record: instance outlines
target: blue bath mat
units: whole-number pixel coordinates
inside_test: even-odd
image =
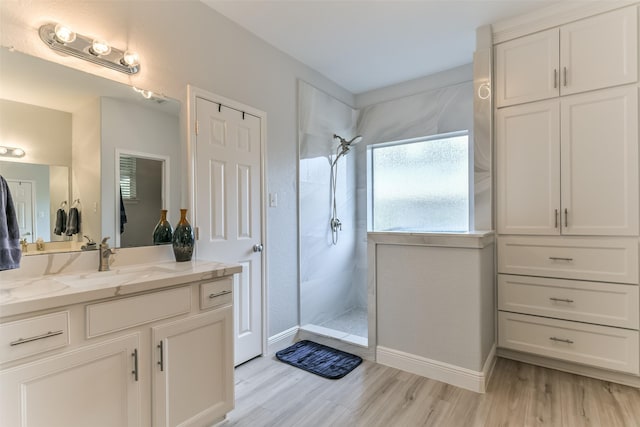
[[[344,377],[362,362],[361,358],[352,354],[348,353],[307,340],[302,340],[287,348],[276,353],[276,357],[283,362],[307,371],[329,379],[338,379]]]

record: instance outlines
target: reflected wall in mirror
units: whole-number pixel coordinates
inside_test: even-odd
[[[117,149],[145,153],[144,159],[154,156],[170,160],[165,163],[165,176],[174,177],[173,182],[163,180],[161,184],[165,193],[179,194],[181,186],[180,159],[181,153],[179,123],[180,105],[178,101],[159,97],[147,99],[127,85],[89,74],[38,58],[0,48],[0,145],[23,148],[27,154],[20,158],[0,157],[0,175],[13,174],[12,180],[25,186],[16,190],[25,195],[29,181],[33,183],[32,200],[25,200],[25,206],[30,203],[30,220],[26,207],[24,211],[25,237],[31,242],[40,237],[54,245],[44,245],[49,250],[80,250],[84,234],[97,241],[109,235],[115,245],[144,246],[152,244],[151,234],[160,214],[159,209],[168,209],[170,223],[176,223],[179,217],[179,198],[159,197],[161,206],[150,218],[134,217],[129,219],[151,223],[148,239],[136,239],[120,241],[119,220],[115,212],[119,205],[119,190],[115,184]],[[52,234],[56,224],[56,213],[65,199],[67,203],[63,210],[68,214],[74,199],[80,214],[79,232],[70,236]],[[131,215],[137,215],[132,207]]]
[[[161,210],[169,205],[169,194],[170,182],[169,178],[170,158],[147,153],[142,153],[117,150],[116,158],[120,160],[116,169],[116,185],[119,189],[120,193],[115,214],[117,223],[116,244],[120,247],[153,246],[153,231],[160,217]]]

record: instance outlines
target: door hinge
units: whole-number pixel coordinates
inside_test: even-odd
[[[197,120],[195,120],[195,134],[198,135],[199,133],[199,121]]]
[[[195,239],[198,240],[199,240],[199,227],[195,227]]]

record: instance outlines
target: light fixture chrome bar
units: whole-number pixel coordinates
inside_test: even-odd
[[[116,48],[112,47],[111,52],[105,55],[98,55],[91,53],[91,48],[93,43],[93,39],[76,33],[76,37],[73,41],[65,43],[59,40],[55,34],[55,24],[50,23],[40,27],[39,32],[40,37],[51,49],[94,63],[129,75],[138,73],[140,69],[140,64],[130,66],[124,63],[123,59],[125,52]]]

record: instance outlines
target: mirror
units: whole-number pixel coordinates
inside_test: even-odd
[[[180,102],[159,96],[143,97],[149,95],[126,85],[24,54],[0,48],[0,145],[21,148],[26,152],[22,157],[0,156],[0,173],[10,183],[13,199],[21,198],[17,206],[22,237],[29,243],[26,255],[95,248],[87,244],[89,239],[99,242],[102,237],[110,236],[112,246],[123,247],[153,245],[152,233],[160,218],[160,209],[167,209],[169,222],[174,225],[179,217],[181,178],[181,153],[179,119]],[[134,160],[137,167],[134,181],[138,186],[138,198],[123,201],[127,219],[122,229],[120,212],[121,160],[122,156]],[[71,219],[72,209],[77,209],[79,223],[66,228]],[[38,251],[35,243],[40,237],[45,243],[45,251]],[[65,231],[59,230],[63,221]],[[61,212],[66,217],[61,222]]]

